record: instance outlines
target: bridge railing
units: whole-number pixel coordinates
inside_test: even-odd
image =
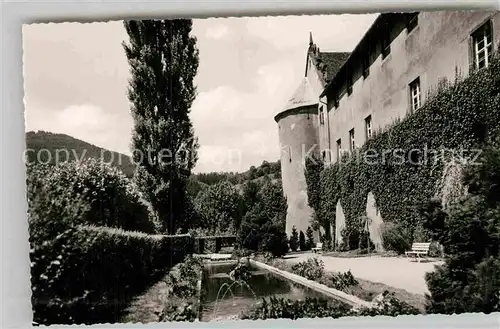
[[[206,241],[209,240],[215,240],[215,253],[219,253],[223,246],[233,246],[236,241],[236,236],[226,235],[220,235],[216,236],[199,236],[195,237],[195,247],[196,253],[201,254],[205,253],[205,249]]]

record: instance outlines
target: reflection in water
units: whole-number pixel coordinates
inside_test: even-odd
[[[252,275],[246,284],[239,283],[232,280],[227,273],[231,270],[234,265],[230,264],[222,264],[220,265],[212,265],[205,268],[202,286],[202,321],[223,320],[237,318],[240,314],[248,312],[261,302],[263,297],[273,296],[296,300],[302,300],[308,297],[314,297],[327,298],[325,295],[281,278],[269,272],[250,267]]]

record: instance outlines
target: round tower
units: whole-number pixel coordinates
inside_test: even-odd
[[[307,185],[305,177],[305,161],[308,156],[317,155],[319,152],[318,139],[318,97],[315,93],[307,77],[304,78],[291,98],[287,102],[284,108],[277,113],[274,119],[278,124],[281,153],[281,166],[283,190],[286,198],[288,207],[286,221],[286,232],[289,237],[295,225],[297,232],[303,231],[305,235],[307,229],[311,224],[314,212],[308,204],[307,189]]]

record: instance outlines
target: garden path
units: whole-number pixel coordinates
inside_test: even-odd
[[[425,273],[434,271],[435,265],[440,265],[444,262],[434,260],[419,263],[408,259],[405,257],[390,257],[372,256],[349,258],[344,258],[319,255],[308,252],[304,253],[285,256],[286,261],[293,264],[306,260],[312,257],[318,257],[324,262],[326,271],[331,272],[344,272],[350,270],[355,277],[373,282],[382,283],[386,285],[405,290],[409,292],[423,295],[429,292],[425,280]]]

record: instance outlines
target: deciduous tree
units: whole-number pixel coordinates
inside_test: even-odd
[[[166,231],[172,233],[183,227],[186,220],[186,184],[197,159],[197,149],[198,145],[189,116],[190,110],[196,91],[193,81],[197,72],[199,60],[195,37],[191,36],[192,20],[177,19],[173,20],[158,20],[126,21],[124,25],[130,41],[123,44],[131,73],[128,93],[134,125],[132,138],[133,158],[137,166],[135,177],[142,194],[150,201]]]

